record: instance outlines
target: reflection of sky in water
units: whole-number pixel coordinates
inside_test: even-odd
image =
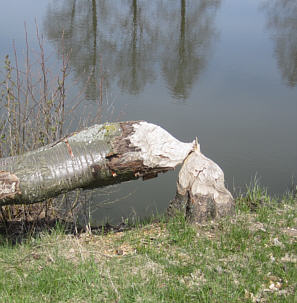
[[[297,93],[295,73],[297,62],[294,58],[297,48],[296,38],[297,2],[293,0],[251,1],[224,0],[200,1],[121,1],[117,0],[97,1],[96,11],[92,10],[92,1],[25,1],[7,1],[7,14],[0,13],[1,55],[8,51],[10,42],[15,39],[18,47],[24,47],[23,20],[27,22],[33,37],[35,15],[50,42],[56,53],[60,52],[59,38],[65,29],[65,47],[72,50],[71,68],[73,77],[78,81],[74,88],[88,80],[88,73],[95,65],[95,77],[90,83],[87,96],[89,112],[93,110],[92,103],[98,91],[98,77],[103,75],[104,83],[115,105],[113,119],[126,120],[146,120],[161,125],[180,140],[189,142],[198,136],[203,152],[223,168],[229,188],[249,183],[257,172],[261,182],[272,192],[279,193],[287,189],[294,174],[297,179]],[[133,192],[133,199],[129,197],[115,207],[123,213],[133,207],[138,213],[158,205],[159,209],[164,209],[175,192],[176,172],[148,182],[138,182],[135,190],[134,182],[123,185],[121,193]],[[115,211],[109,210],[107,214],[112,217]],[[74,2],[76,11],[72,15]]]
[[[11,47],[12,40],[15,40],[16,46],[21,49],[23,49],[25,44],[25,37],[24,22],[26,22],[28,30],[28,32],[32,37],[32,34],[35,30],[35,19],[36,17],[37,23],[41,23],[47,5],[47,1],[30,0],[26,1],[16,0],[10,0],[8,1],[1,1],[0,20],[0,54],[1,58],[7,54],[8,54]],[[41,31],[43,26],[40,26]]]

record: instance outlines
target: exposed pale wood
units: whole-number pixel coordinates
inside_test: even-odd
[[[19,186],[19,180],[16,175],[9,173],[11,172],[0,171],[0,200],[3,199],[13,199],[16,195],[20,193]]]

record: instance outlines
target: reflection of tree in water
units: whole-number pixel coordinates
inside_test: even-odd
[[[158,66],[156,61],[161,60],[163,73],[174,96],[178,98],[186,98],[197,76],[205,65],[210,46],[210,42],[215,32],[213,26],[214,13],[221,0],[180,0],[180,3],[158,0],[153,1],[139,0],[91,0],[87,1],[73,0],[53,0],[48,9],[44,24],[45,31],[49,40],[54,41],[60,51],[62,47],[71,52],[71,63],[76,73],[76,77],[88,84],[88,99],[95,99],[98,92],[97,86],[103,74],[105,85],[114,81],[124,90],[132,94],[138,94],[147,84],[155,79],[155,71]],[[61,44],[61,37],[64,30],[64,40]]]
[[[116,66],[119,86],[124,90],[127,90],[129,93],[136,94],[140,92],[148,82],[151,82],[154,78],[153,66],[151,61],[152,55],[156,49],[157,36],[157,32],[154,28],[157,24],[151,23],[149,18],[146,20],[144,1],[133,0],[127,2],[127,6],[130,6],[130,13],[122,22],[122,30],[125,31],[121,34],[121,45],[118,49],[116,56]]]
[[[100,63],[98,47],[98,40],[101,40],[100,44],[105,46],[107,52],[109,51],[110,45],[103,39],[98,38],[97,31],[98,26],[97,17],[97,9],[96,0],[93,0],[86,2],[76,0],[60,1],[53,1],[53,5],[48,7],[47,14],[44,23],[45,31],[48,39],[54,41],[59,53],[62,53],[62,48],[65,48],[66,52],[71,53],[71,64],[75,71],[77,77],[78,77],[87,85],[86,94],[86,99],[96,99],[97,93],[97,80],[104,72]],[[60,39],[63,35],[63,41]]]
[[[272,32],[272,37],[275,42],[275,52],[277,59],[279,68],[281,71],[283,77],[289,86],[294,87],[297,85],[297,0],[268,0],[263,6],[267,13],[268,19],[267,26]]]
[[[142,12],[147,12],[146,6],[146,0],[141,2],[137,0],[130,1],[126,0],[122,1],[115,0],[103,1],[93,0],[89,1],[67,0],[61,2],[56,0],[52,6],[49,6],[45,20],[44,27],[49,40],[56,41],[58,49],[62,47],[60,40],[64,29],[64,46],[69,52],[71,49],[71,63],[75,70],[77,76],[84,77],[84,82],[88,81],[89,85],[88,90],[91,100],[95,92],[99,77],[103,72],[105,82],[116,78],[121,88],[135,94],[142,90],[146,83],[153,80],[153,67],[150,61],[151,55],[156,45],[154,37],[157,32],[153,29],[157,26],[149,17],[147,20]],[[93,76],[89,77],[92,72]]]
[[[168,27],[167,39],[165,41],[165,49],[162,60],[163,67],[163,71],[169,87],[174,97],[179,98],[186,99],[193,84],[198,75],[205,67],[210,48],[210,43],[215,34],[215,30],[213,25],[214,17],[216,10],[220,4],[220,0],[208,0],[192,1],[180,0],[180,12],[179,17],[176,13],[177,9],[167,11]]]

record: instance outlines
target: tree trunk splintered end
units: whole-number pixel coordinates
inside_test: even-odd
[[[219,166],[211,160],[204,156],[199,150],[194,150],[185,160],[179,174],[178,178],[176,196],[170,203],[168,210],[168,215],[173,215],[177,212],[182,212],[185,217],[191,222],[200,223],[210,220],[223,217],[234,214],[235,206],[234,200],[230,192],[225,188],[224,181],[224,176],[223,172]]]

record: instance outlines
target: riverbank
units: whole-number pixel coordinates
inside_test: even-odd
[[[31,237],[15,245],[10,244],[5,235],[0,235],[0,298],[4,302],[168,302],[296,302],[297,276],[297,195],[287,194],[280,199],[269,198],[258,186],[237,198],[236,216],[200,226],[190,225],[181,217],[167,220],[162,218],[140,223],[122,232],[116,231],[74,234],[58,224],[49,231],[40,232],[38,236]]]

